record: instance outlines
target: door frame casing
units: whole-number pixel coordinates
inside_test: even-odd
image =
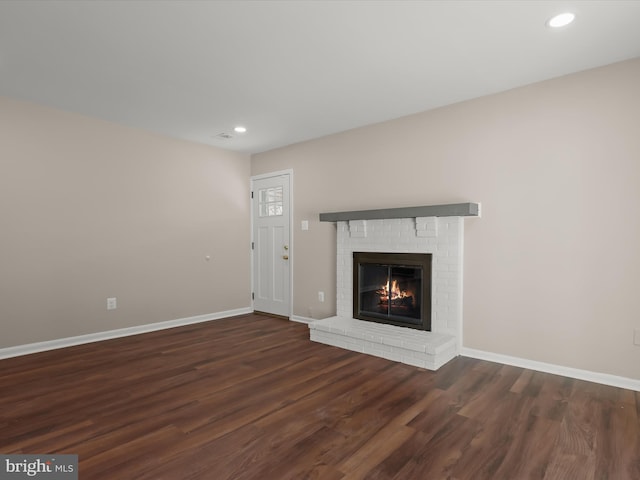
[[[254,190],[254,182],[257,180],[286,175],[288,176],[289,186],[289,257],[288,267],[289,283],[289,320],[293,315],[293,266],[295,258],[293,218],[294,205],[293,204],[293,169],[282,170],[250,176],[250,195]],[[251,248],[255,241],[254,234],[254,217],[253,198],[251,198],[250,219],[251,241],[250,250],[251,262],[251,293],[255,292],[255,267],[254,263],[255,259],[254,250],[255,249]],[[251,308],[254,309],[254,299],[252,295],[251,302]]]

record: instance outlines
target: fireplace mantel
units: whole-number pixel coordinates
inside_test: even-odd
[[[368,210],[325,213],[321,213],[319,217],[320,221],[327,222],[332,222],[356,220],[391,219],[425,217],[449,217],[480,216],[480,207],[478,203],[459,203],[457,204],[450,204],[395,208]]]

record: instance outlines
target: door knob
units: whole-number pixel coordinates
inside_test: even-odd
[[[285,260],[288,260],[289,258],[289,256],[288,255],[284,255],[281,257]]]
[[[283,247],[285,251],[289,249],[290,248],[286,245],[283,246],[285,247]]]

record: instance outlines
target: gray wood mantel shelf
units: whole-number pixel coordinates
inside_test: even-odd
[[[325,213],[321,213],[319,217],[320,221],[327,222],[331,222],[355,220],[390,219],[399,218],[434,217],[459,216],[479,216],[479,203],[459,203],[457,204],[450,204],[408,207],[370,210]]]

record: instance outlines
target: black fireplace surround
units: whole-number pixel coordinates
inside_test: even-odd
[[[431,331],[431,272],[432,254],[365,252],[364,252],[353,252],[353,317],[357,319],[389,324],[423,330]]]

